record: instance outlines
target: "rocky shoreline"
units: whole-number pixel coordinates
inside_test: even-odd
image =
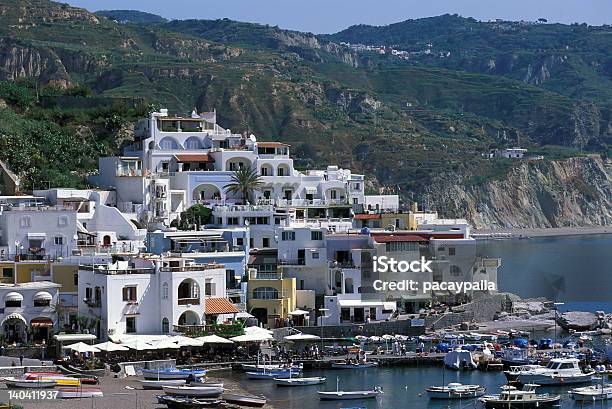
[[[565,236],[582,235],[612,234],[612,226],[586,226],[584,227],[568,227],[546,228],[520,228],[498,229],[476,229],[472,230],[472,234],[487,234],[506,235],[511,236],[508,238],[543,237]]]

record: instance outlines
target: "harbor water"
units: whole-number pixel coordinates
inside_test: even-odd
[[[427,366],[425,367],[385,367],[360,370],[327,370],[305,371],[303,376],[327,376],[327,383],[320,385],[288,388],[278,387],[272,381],[247,381],[243,373],[235,375],[245,389],[254,394],[262,394],[269,398],[271,404],[276,408],[291,409],[308,409],[323,408],[327,409],[354,408],[383,409],[458,408],[483,408],[481,404],[474,399],[460,401],[430,400],[425,392],[427,387],[455,382],[466,384],[479,384],[487,388],[487,394],[499,393],[499,386],[505,384],[505,378],[502,372],[466,371],[458,371],[444,370],[440,367]],[[369,390],[376,386],[382,387],[384,392],[382,398],[350,401],[320,401],[316,391],[336,391],[336,378],[340,377],[340,390]],[[538,387],[538,393],[552,393],[562,395],[561,409],[581,408],[580,404],[573,402],[567,394],[569,387]],[[585,406],[599,409],[601,402]],[[609,402],[604,402],[604,408],[609,408]]]

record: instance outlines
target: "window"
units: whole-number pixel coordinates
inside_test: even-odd
[[[448,249],[448,253],[450,256],[454,256],[456,253],[455,247],[449,247]]]
[[[206,282],[205,285],[205,295],[208,296],[212,296],[216,295],[216,284],[212,282]]]
[[[137,287],[135,286],[126,286],[128,287],[123,287],[123,301],[130,301],[132,302],[137,300]]]
[[[277,291],[275,288],[269,287],[258,287],[260,288],[256,288],[253,292],[253,299],[265,300],[278,299],[279,299],[278,289]]]
[[[265,237],[263,238],[262,239],[262,247],[266,248],[270,247],[270,239],[266,237]]]
[[[284,199],[287,200],[291,200],[292,198],[292,190],[288,189],[289,190],[284,190]]]
[[[311,231],[311,240],[322,240],[323,238],[323,232],[321,231]]]
[[[355,183],[354,185],[354,189],[356,190],[360,190],[360,183]]]
[[[85,299],[88,300],[92,300],[93,296],[92,288],[90,287],[86,287],[85,292]]]
[[[46,299],[35,299],[33,303],[34,307],[46,307],[50,306],[50,300]]]
[[[331,190],[330,193],[330,199],[337,199],[337,191],[335,190]]]
[[[315,259],[319,259],[319,254],[318,252],[314,252],[313,254],[312,252],[312,258]]]
[[[239,218],[237,217],[228,217],[227,220],[227,224],[230,225],[239,225]]]
[[[64,227],[68,225],[68,217],[66,216],[62,216],[58,217],[58,226],[60,227]]]
[[[263,197],[266,199],[270,199],[271,197],[271,191],[269,190],[264,190],[263,193]]]
[[[271,176],[271,169],[268,167],[262,167],[261,170],[261,176]]]
[[[167,318],[163,318],[162,323],[162,333],[169,333],[169,320]]]
[[[450,271],[451,275],[456,276],[454,277],[459,276],[462,274],[461,270],[458,266],[454,265],[451,265],[450,267]]]
[[[341,321],[350,321],[350,308],[341,308]]]
[[[14,274],[13,268],[4,268],[2,272],[2,276],[5,278],[13,278]]]
[[[386,250],[387,252],[410,251],[417,251],[419,248],[419,243],[417,242],[389,242],[387,243],[386,244]]]
[[[21,300],[6,300],[5,303],[5,308],[17,308],[21,307]]]
[[[20,227],[24,228],[27,227],[31,227],[31,220],[29,216],[25,216],[20,219]]]
[[[169,295],[169,286],[167,282],[164,282],[162,286],[162,299],[168,299]]]
[[[75,273],[73,276],[73,284],[76,286],[78,286],[78,273]]]
[[[126,333],[136,333],[136,317],[126,317]]]
[[[57,245],[64,245],[64,237],[62,236],[55,236],[54,239],[54,244]]]
[[[236,245],[238,246],[242,246],[244,243],[244,239],[242,238],[236,238]]]
[[[282,241],[295,241],[295,232],[293,231],[283,231],[282,234]]]
[[[283,167],[279,167],[277,170],[277,175],[280,176],[285,176],[285,169]]]
[[[358,198],[353,198],[352,204],[353,203],[354,204],[358,204]]]
[[[250,238],[249,241],[249,247],[254,248],[254,238]]]
[[[400,219],[395,219],[395,226],[396,228],[400,228]]]

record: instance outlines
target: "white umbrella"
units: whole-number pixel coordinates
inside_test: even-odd
[[[81,353],[91,352],[92,353],[99,352],[101,351],[97,348],[91,345],[86,344],[82,342],[77,342],[79,343],[72,344],[64,347],[64,348],[69,349],[76,352]]]
[[[303,310],[297,309],[293,311],[288,314],[294,316],[309,315],[309,312]]]
[[[157,349],[157,348],[150,344],[142,340],[135,338],[122,343],[122,344],[130,349],[138,351],[150,350]]]
[[[300,333],[300,334],[289,335],[289,336],[284,337],[285,340],[294,341],[314,341],[322,339],[320,337],[315,335],[307,334]]]
[[[246,334],[267,334],[271,335],[273,332],[264,328],[259,327],[255,326],[250,326],[252,327],[248,327],[244,328],[245,335]]]
[[[114,342],[107,341],[107,342],[100,343],[93,346],[95,347],[102,351],[110,352],[117,351],[126,351],[130,350],[126,346],[114,343]]]
[[[197,339],[183,336],[177,336],[172,338],[172,341],[178,343],[176,344],[180,347],[191,347],[193,346],[198,347],[203,345],[202,341]]]
[[[240,312],[234,315],[236,316],[234,317],[244,319],[249,318],[253,318],[255,317],[247,312]]]
[[[254,332],[252,333],[234,337],[229,339],[235,342],[260,342],[269,340],[273,339],[272,335],[262,332]]]
[[[197,338],[195,338],[205,344],[233,344],[233,341],[230,340],[216,335],[211,335],[209,336],[205,336]]]
[[[396,338],[395,336],[387,334],[383,335],[382,334],[382,339],[389,341],[390,340],[395,340]]]
[[[157,349],[176,349],[180,348],[178,344],[171,339],[169,338],[165,338],[151,344]]]

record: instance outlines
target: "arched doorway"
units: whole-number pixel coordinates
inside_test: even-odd
[[[221,193],[218,187],[214,185],[210,184],[200,184],[194,189],[192,193],[192,197],[194,202],[208,202],[214,200],[221,200]]]
[[[5,337],[4,339],[6,343],[22,343],[27,342],[27,335],[26,328],[27,324],[25,319],[19,314],[10,314],[2,321],[2,325],[4,332]]]
[[[198,284],[194,279],[189,278],[182,281],[179,285],[177,293],[178,303],[180,305],[185,305],[189,304],[194,305],[199,305],[200,303],[199,296],[200,298],[200,289]]]
[[[179,316],[178,325],[198,325],[200,324],[200,320],[198,314],[193,311],[189,310],[188,310],[184,312]]]
[[[30,325],[32,333],[32,340],[35,342],[40,342],[44,340],[46,342],[49,340],[50,332],[53,326],[53,322],[50,318],[46,317],[38,317],[34,318],[30,321]]]

